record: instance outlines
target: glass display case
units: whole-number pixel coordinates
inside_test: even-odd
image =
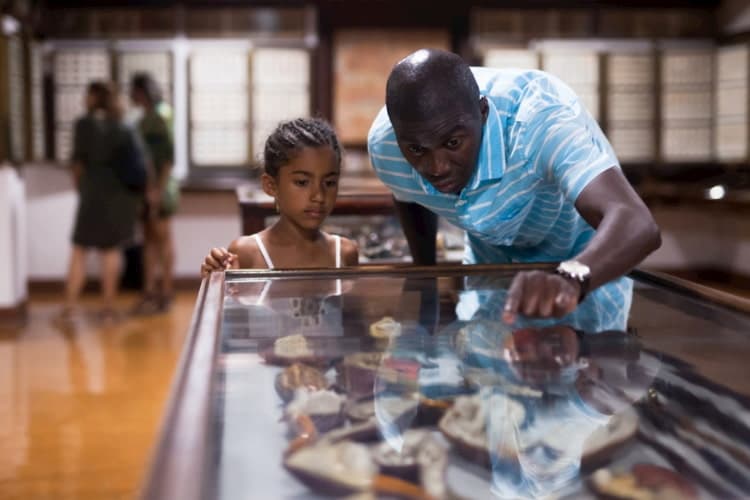
[[[327,498],[331,496],[355,498],[739,498],[750,490],[750,385],[746,361],[750,353],[750,306],[748,301],[660,275],[636,271],[630,311],[606,311],[587,298],[576,311],[560,319],[518,319],[511,325],[500,320],[507,288],[518,270],[550,270],[545,264],[529,266],[372,266],[336,270],[234,271],[212,274],[201,286],[190,331],[143,495],[149,499]]]

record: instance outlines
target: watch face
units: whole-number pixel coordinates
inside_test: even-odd
[[[590,273],[590,268],[586,265],[574,260],[569,261],[565,261],[560,263],[559,269],[563,272],[582,278],[588,277]]]

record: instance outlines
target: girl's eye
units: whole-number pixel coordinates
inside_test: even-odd
[[[302,187],[306,187],[309,183],[309,181],[305,179],[296,179],[293,181],[296,186]]]
[[[337,186],[338,185],[338,181],[337,179],[335,180],[329,180],[325,183],[327,187],[331,187],[332,188]]]
[[[445,144],[449,149],[453,149],[458,148],[461,144],[461,140],[457,138],[450,138]]]
[[[410,144],[407,149],[410,153],[416,156],[420,156],[425,153],[425,148],[422,147],[418,145]]]

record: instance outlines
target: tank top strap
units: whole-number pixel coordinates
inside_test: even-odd
[[[334,235],[335,241],[335,266],[336,268],[340,268],[342,259],[341,252],[341,237],[338,235]]]
[[[261,253],[265,263],[268,269],[273,269],[274,267],[272,261],[262,240],[258,234],[253,235],[256,242]]]

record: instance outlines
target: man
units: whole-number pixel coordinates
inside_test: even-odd
[[[539,317],[561,317],[573,311],[590,292],[601,307],[627,313],[632,295],[632,282],[622,276],[660,245],[660,232],[651,215],[622,174],[616,156],[603,133],[569,88],[552,75],[537,71],[471,68],[454,53],[423,48],[397,63],[388,78],[385,107],[376,118],[368,135],[369,156],[379,178],[392,190],[401,222],[416,264],[434,264],[437,215],[467,231],[465,263],[561,262],[556,274],[539,271],[517,273],[508,292],[502,319],[511,324],[519,313]]]

